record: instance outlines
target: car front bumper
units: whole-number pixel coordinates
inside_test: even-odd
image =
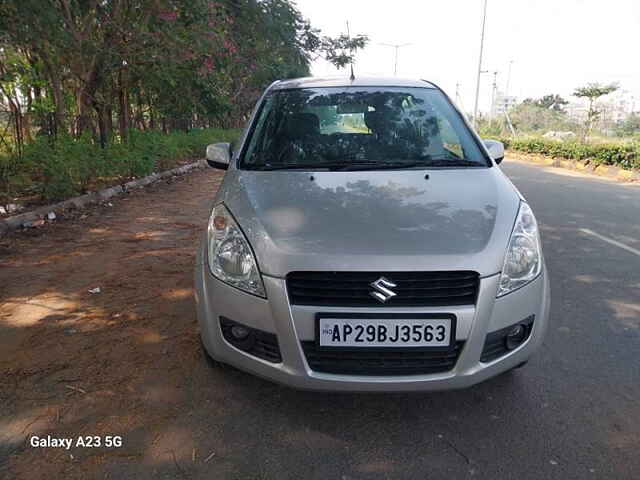
[[[195,274],[196,305],[201,337],[208,353],[215,359],[264,378],[296,388],[308,390],[366,392],[423,391],[463,388],[473,385],[510,369],[527,360],[541,346],[547,326],[549,307],[549,284],[546,269],[532,283],[496,300],[499,274],[481,278],[476,306],[417,308],[333,308],[289,305],[285,279],[262,275],[268,299],[257,297],[243,292],[220,281],[211,275],[200,251]],[[389,376],[349,375],[321,373],[310,369],[300,342],[315,339],[315,315],[319,312],[411,313],[452,313],[457,317],[456,340],[464,341],[464,345],[453,369],[441,373],[421,375]],[[282,361],[276,364],[253,356],[231,345],[223,336],[220,325],[220,316],[256,329],[275,334],[278,340]],[[479,361],[487,334],[517,323],[535,314],[532,332],[524,344],[494,360],[486,363]]]

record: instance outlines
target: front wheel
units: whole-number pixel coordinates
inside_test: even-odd
[[[501,375],[507,375],[505,376],[515,375],[517,370],[519,370],[523,367],[528,363],[528,359],[514,366],[500,374]]]
[[[199,336],[201,349],[206,362],[210,368],[226,369],[227,365],[214,359],[207,350],[201,337]]]

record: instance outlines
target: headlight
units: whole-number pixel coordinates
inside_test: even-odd
[[[540,245],[540,239],[536,220],[529,206],[525,203],[521,202],[517,218],[509,243],[500,279],[497,297],[499,297],[521,287],[535,279],[540,274],[542,267],[542,261]]]
[[[257,267],[257,263],[247,240],[235,221],[225,206],[221,204],[213,209],[208,225],[208,262],[211,273],[220,280],[246,292],[266,298],[263,282]]]

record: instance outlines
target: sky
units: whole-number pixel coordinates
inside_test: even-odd
[[[522,99],[556,93],[571,101],[577,101],[571,95],[575,88],[590,82],[619,83],[620,91],[615,95],[626,97],[630,109],[633,100],[637,111],[640,107],[640,0],[488,0],[483,61],[483,69],[489,72],[482,75],[479,102],[481,111],[488,111],[490,106],[494,71],[498,71],[497,82],[499,90],[505,91],[510,66],[509,94]],[[398,76],[431,80],[440,86],[454,99],[458,82],[463,110],[473,111],[481,34],[483,0],[296,0],[297,7],[313,26],[332,36],[345,32],[348,19],[351,34],[367,34],[371,40],[368,46],[357,54],[355,75],[393,76],[394,49],[380,44],[411,44],[398,50]],[[317,76],[347,75],[346,70],[338,71],[325,61],[318,59],[312,63],[312,75]]]

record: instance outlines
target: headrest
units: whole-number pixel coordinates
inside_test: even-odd
[[[320,122],[318,116],[312,113],[297,113],[287,117],[285,125],[285,133],[290,139],[302,138],[309,135],[318,135],[320,132]]]
[[[364,113],[364,121],[367,127],[373,132],[380,131],[382,127],[383,123],[382,112],[376,111],[368,111]]]

